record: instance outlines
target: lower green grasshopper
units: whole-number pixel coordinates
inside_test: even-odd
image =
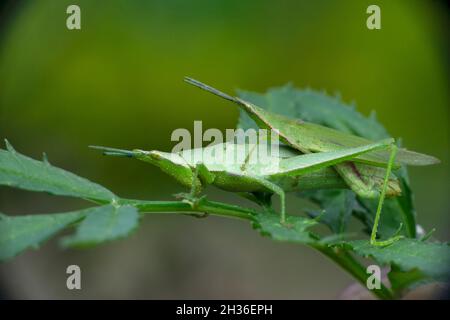
[[[281,149],[278,157],[266,153],[254,152],[259,145],[246,143],[238,144],[230,142],[202,148],[186,150],[176,153],[170,153],[158,151],[128,150],[94,146],[94,148],[101,149],[106,155],[132,157],[153,164],[177,180],[181,184],[191,188],[191,193],[183,196],[194,207],[202,187],[211,184],[223,190],[249,195],[266,194],[278,194],[281,201],[280,223],[286,225],[285,192],[327,187],[333,188],[348,187],[363,197],[373,197],[379,194],[379,201],[371,236],[371,244],[383,246],[397,241],[401,236],[395,235],[389,239],[382,241],[376,239],[378,225],[385,195],[398,195],[401,191],[395,176],[390,172],[399,165],[395,162],[397,151],[399,151],[399,162],[405,164],[425,165],[435,163],[437,158],[397,148],[394,139],[373,142],[310,123],[307,131],[296,128],[304,126],[304,122],[281,117],[263,110],[238,98],[234,98],[188,77],[187,81],[206,90],[214,93],[243,107],[262,128],[269,128],[279,134],[284,145],[270,145]],[[235,159],[234,155],[244,155],[242,163],[233,161],[221,161],[215,162],[203,161],[206,157],[218,152],[230,159]],[[347,167],[351,168],[355,161],[368,167],[354,174],[353,170],[347,171]],[[363,181],[370,181],[370,189],[354,181],[354,176]],[[383,177],[378,170],[369,170],[373,167],[387,167]],[[341,166],[342,170],[334,171],[333,167]]]
[[[371,152],[388,148],[392,145],[393,140],[389,139],[364,146],[327,152],[285,156],[294,152],[287,147],[281,146],[280,157],[276,158],[269,154],[253,152],[257,145],[227,143],[195,149],[185,150],[178,153],[172,153],[157,151],[129,150],[92,146],[103,151],[105,155],[130,157],[147,162],[156,166],[174,178],[181,184],[191,188],[191,193],[183,196],[193,207],[199,199],[198,195],[206,185],[211,184],[223,190],[239,193],[250,194],[264,193],[279,195],[281,200],[280,222],[284,225],[286,220],[285,205],[285,193],[322,187],[336,188],[345,187],[345,182],[329,167],[336,164],[351,160],[358,156]],[[205,154],[211,154],[211,148],[222,149],[223,154],[232,158],[237,154],[244,154],[246,160],[242,163],[226,162],[220,163],[198,162],[194,159],[202,159]],[[395,183],[389,176],[389,167],[384,180],[386,190],[389,183]],[[383,181],[383,177],[371,177],[379,182]]]

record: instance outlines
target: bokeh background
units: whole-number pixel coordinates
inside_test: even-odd
[[[339,92],[345,102],[355,101],[360,111],[367,115],[373,109],[394,137],[401,137],[408,148],[435,155],[443,161],[439,166],[409,169],[420,222],[427,229],[437,226],[436,238],[449,241],[449,111],[448,8],[443,1],[348,1],[250,1],[230,0],[66,1],[3,1],[0,10],[0,137],[9,139],[20,152],[38,158],[44,150],[52,163],[107,186],[121,196],[159,200],[172,199],[172,193],[183,191],[176,183],[153,167],[134,161],[106,158],[86,147],[92,144],[132,148],[170,150],[174,143],[170,141],[170,133],[177,128],[193,129],[193,120],[203,120],[203,128],[233,128],[238,115],[237,107],[182,83],[187,74],[231,93],[238,88],[262,92],[268,88],[291,82],[300,87],[308,86],[332,93]],[[0,266],[0,295],[4,298],[334,298],[353,280],[324,257],[308,248],[296,245],[275,243],[258,235],[247,223],[215,217],[200,220],[182,216],[155,215],[144,218],[140,227],[130,238],[87,250],[60,251],[56,241],[50,241],[37,251],[29,251]],[[84,207],[84,202],[0,187],[0,211],[9,214],[61,212]],[[68,264],[79,264],[82,270],[82,291],[67,291],[65,270]],[[70,3],[81,6],[82,30],[69,31],[66,27],[66,8]],[[371,3],[381,6],[382,30],[371,31],[366,28],[366,9]],[[237,196],[210,189],[210,198],[239,203]],[[298,210],[296,199],[289,196],[288,208]]]

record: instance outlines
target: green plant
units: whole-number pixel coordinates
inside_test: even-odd
[[[102,186],[51,165],[45,156],[41,162],[18,153],[7,141],[5,150],[0,150],[0,184],[27,190],[46,192],[56,195],[77,197],[91,202],[96,205],[88,209],[63,213],[20,216],[0,215],[0,260],[6,260],[31,247],[35,247],[64,229],[76,227],[74,234],[61,238],[62,247],[86,247],[128,236],[138,225],[141,216],[151,213],[177,213],[197,215],[209,214],[246,220],[263,235],[277,241],[292,242],[306,245],[319,251],[335,262],[365,286],[368,275],[363,265],[358,261],[357,256],[368,258],[381,265],[390,266],[389,278],[391,286],[382,284],[380,288],[371,290],[378,298],[389,299],[400,297],[407,289],[424,282],[445,279],[449,276],[450,254],[448,244],[429,241],[430,234],[417,238],[416,231],[416,216],[406,168],[402,167],[397,173],[402,192],[401,196],[386,200],[378,231],[380,237],[388,237],[397,231],[399,225],[403,224],[405,228],[399,231],[404,238],[384,247],[370,245],[370,239],[351,240],[346,233],[349,220],[353,216],[362,222],[368,234],[373,227],[378,205],[377,199],[366,199],[347,189],[323,189],[298,192],[298,196],[316,204],[321,210],[307,210],[308,217],[287,215],[286,222],[290,227],[281,224],[279,218],[264,200],[260,211],[201,198],[193,205],[184,201],[147,201],[121,198]],[[365,117],[337,99],[309,90],[298,90],[289,85],[284,87],[270,90],[265,94],[240,92],[241,98],[265,108],[292,118],[299,118],[372,140],[379,140],[390,138],[385,129],[373,116]],[[243,128],[255,127],[255,123],[242,111],[238,126]],[[320,234],[312,229],[319,224],[325,224],[331,231],[327,234]]]

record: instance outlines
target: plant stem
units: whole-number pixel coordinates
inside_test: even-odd
[[[247,220],[251,220],[253,216],[258,213],[256,210],[247,209],[237,206],[214,201],[210,201],[205,199],[201,199],[198,204],[193,206],[188,203],[181,201],[154,201],[136,200],[122,199],[118,202],[123,205],[131,205],[136,207],[140,211],[144,213],[178,213],[182,214],[197,213],[203,213],[220,216],[243,219]]]
[[[258,211],[233,205],[223,203],[204,199],[200,199],[197,204],[192,205],[182,201],[152,201],[142,200],[122,199],[118,201],[122,205],[131,205],[136,207],[140,212],[147,213],[166,213],[187,214],[204,213],[219,216],[242,219],[251,221],[255,215],[259,213]],[[345,270],[365,287],[368,276],[365,269],[348,251],[343,248],[332,248],[320,243],[309,245],[319,251],[336,263]],[[370,290],[374,295],[381,299],[394,299],[394,296],[390,289],[381,284],[381,288],[377,290]]]
[[[368,276],[365,269],[347,250],[340,248],[331,248],[326,246],[320,245],[310,245],[319,251],[332,260],[340,266],[350,274],[359,282],[365,287]],[[391,290],[381,283],[379,289],[370,290],[370,292],[380,299],[387,300],[391,300],[395,298]]]

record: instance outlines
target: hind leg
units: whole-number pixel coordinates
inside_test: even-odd
[[[375,246],[386,246],[391,244],[397,241],[403,237],[403,236],[397,234],[401,229],[401,225],[399,229],[390,239],[379,241],[376,239],[378,226],[385,197],[393,164],[394,162],[398,147],[393,143],[391,148],[391,152],[385,177],[384,182],[376,212],[374,223],[371,234],[370,243]]]

